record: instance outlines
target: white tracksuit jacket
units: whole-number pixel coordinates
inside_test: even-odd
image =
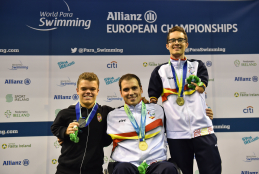
[[[113,139],[113,148],[111,156],[112,159],[119,162],[130,162],[136,166],[139,166],[145,159],[148,165],[154,162],[165,160],[167,159],[166,154],[166,140],[164,132],[164,112],[162,107],[156,104],[146,104],[147,113],[146,118],[146,124],[145,131],[146,143],[148,144],[148,148],[145,152],[139,149],[139,141],[137,137],[137,134],[128,117],[125,111],[124,112],[124,107],[120,107],[112,111],[108,114],[107,121],[107,134],[111,135]],[[140,126],[141,112],[141,102],[135,106],[129,106],[132,113],[139,126]],[[128,139],[133,138],[135,139]]]
[[[156,67],[153,71],[151,75],[149,84],[148,93],[150,98],[154,97],[158,99],[161,95],[164,109],[166,117],[166,130],[167,138],[174,139],[188,139],[196,137],[210,134],[214,133],[213,128],[212,122],[206,114],[205,110],[207,107],[205,99],[205,92],[201,94],[194,90],[187,88],[187,82],[185,82],[184,93],[184,97],[185,103],[183,106],[179,106],[176,102],[178,96],[176,93],[176,87],[170,63],[166,63]],[[174,68],[178,78],[179,78],[179,83],[183,72],[183,64],[187,61],[187,73],[186,78],[191,75],[195,75],[199,77],[203,83],[207,86],[208,84],[208,74],[207,69],[203,62],[199,60],[174,60],[171,57],[170,61]]]

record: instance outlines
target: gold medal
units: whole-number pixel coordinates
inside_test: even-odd
[[[176,101],[176,103],[180,106],[184,105],[184,101],[183,97],[178,97]]]
[[[146,142],[144,141],[140,142],[139,143],[139,149],[143,151],[147,150],[148,146]]]

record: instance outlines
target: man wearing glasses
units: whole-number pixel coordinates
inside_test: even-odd
[[[204,174],[208,173],[213,174],[221,174],[221,160],[217,145],[217,139],[214,133],[212,122],[206,115],[205,109],[207,108],[206,104],[204,91],[208,83],[208,73],[206,67],[202,61],[191,59],[190,60],[185,57],[185,50],[189,45],[187,35],[183,28],[178,26],[175,26],[169,30],[167,37],[167,42],[166,47],[170,53],[170,58],[169,62],[156,67],[152,73],[150,79],[148,91],[151,103],[157,103],[158,98],[161,96],[166,118],[166,131],[168,143],[172,160],[180,167],[184,174],[193,174],[193,165],[194,153],[197,162],[200,174]],[[193,89],[187,84],[186,79],[189,79],[195,76],[200,77],[200,82],[196,83],[192,82],[191,84],[194,85]]]

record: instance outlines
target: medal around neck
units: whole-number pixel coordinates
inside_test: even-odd
[[[184,97],[178,97],[176,101],[176,102],[179,106],[183,106],[185,102],[183,98]]]
[[[79,128],[81,128],[85,127],[86,123],[86,119],[82,118],[79,118],[78,122],[79,124]]]
[[[145,141],[141,141],[140,143],[139,141],[139,149],[143,151],[147,150],[148,149],[148,145]]]
[[[146,119],[146,115],[147,111],[146,110],[146,106],[142,100],[141,115],[140,126],[139,126],[134,117],[127,104],[124,104],[124,109],[129,119],[137,134],[140,141],[139,144],[139,149],[143,151],[147,150],[148,146],[146,142],[145,141],[145,131]]]
[[[95,100],[95,104],[92,109],[92,110],[88,116],[87,115],[87,119],[86,120],[83,116],[82,118],[81,109],[80,103],[79,100],[75,107],[76,115],[77,122],[79,123],[79,128],[83,128],[89,125],[96,113],[98,108],[98,104],[96,102]]]
[[[177,75],[173,66],[172,65],[171,63],[171,68],[174,79],[175,85],[178,95],[177,100],[176,98],[176,102],[179,106],[183,106],[185,102],[183,98],[184,87],[185,85],[185,81],[187,73],[187,61],[186,61],[183,66],[183,73],[181,79],[180,77],[180,82],[179,82]]]

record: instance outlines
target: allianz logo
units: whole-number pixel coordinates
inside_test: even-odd
[[[62,100],[69,99],[78,100],[79,98],[80,97],[76,94],[75,94],[71,96],[58,95],[54,95],[54,100]]]
[[[107,21],[109,20],[122,21],[142,21],[143,15],[145,20],[145,21],[149,23],[151,23],[155,22],[157,18],[157,14],[153,11],[152,10],[148,10],[144,15],[140,14],[127,14],[123,12],[108,12]]]

